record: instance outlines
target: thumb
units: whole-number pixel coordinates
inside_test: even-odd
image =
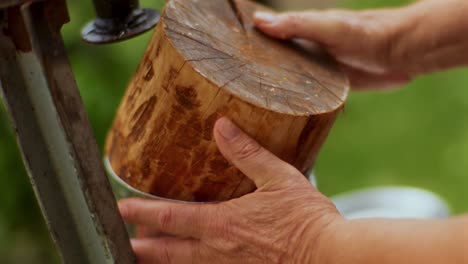
[[[248,177],[255,182],[257,188],[270,189],[286,185],[290,183],[297,184],[307,180],[296,168],[283,161],[261,146],[237,127],[233,122],[226,118],[221,118],[216,123],[214,129],[214,135],[219,149],[223,155]]]
[[[265,33],[270,36],[283,39],[302,38],[317,42],[323,44],[332,46],[335,43],[339,43],[347,35],[349,35],[350,23],[346,23],[346,12],[327,11],[323,12],[315,11],[308,11],[306,12],[293,12],[278,14],[263,12],[258,12],[254,14],[254,22],[257,27]]]

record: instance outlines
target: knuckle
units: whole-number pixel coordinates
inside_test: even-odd
[[[345,34],[351,34],[356,35],[356,33],[362,33],[364,32],[364,28],[361,23],[357,20],[353,18],[337,18],[337,27],[339,31]]]
[[[168,240],[162,240],[160,244],[160,258],[162,262],[163,263],[167,264],[171,264],[174,263],[174,258],[171,253],[170,246],[170,242],[169,244]]]
[[[293,193],[298,191],[300,186],[299,187],[298,183],[292,180],[288,179],[283,182],[281,187],[282,187],[284,191],[292,191]]]
[[[286,163],[282,167],[281,173],[282,173],[288,176],[288,178],[295,178],[299,177],[303,178],[305,177],[297,168],[290,164]]]
[[[212,215],[213,216],[210,220],[210,226],[212,229],[213,233],[217,236],[223,237],[227,236],[231,233],[232,220],[231,215],[224,210],[220,209],[216,209]]]
[[[333,23],[336,29],[340,32],[344,34],[351,34],[355,35],[355,34],[360,32],[364,29],[366,29],[362,26],[369,23],[361,23],[367,19],[362,19],[362,17],[359,13],[351,11],[343,10],[336,10],[332,9],[324,12],[324,16]]]
[[[238,160],[242,160],[251,159],[256,157],[260,154],[262,153],[263,149],[258,143],[253,141],[254,140],[245,140],[245,141],[241,143],[239,147],[234,153],[236,157]]]
[[[164,230],[169,228],[172,226],[174,219],[174,212],[172,208],[168,207],[157,211],[156,216],[156,220],[159,224],[162,230]]]
[[[288,26],[293,28],[297,28],[302,24],[304,20],[302,16],[298,13],[290,13],[285,15],[285,21],[287,21]]]
[[[278,175],[281,175],[281,177],[277,177],[277,181],[276,183],[279,188],[295,188],[304,185],[308,187],[309,183],[304,175],[293,166],[288,164],[285,164],[287,165],[281,167],[278,171]]]
[[[395,42],[391,40],[397,39],[398,35],[393,34],[399,32],[394,30],[394,25],[393,21],[386,19],[382,19],[382,17],[387,17],[388,15],[385,10],[381,12],[362,12],[357,14],[355,20],[357,21],[354,26],[355,28],[355,32],[358,32],[360,39],[364,42],[368,43],[369,51],[374,61],[375,67],[379,68],[381,71],[385,71],[391,64],[395,48]]]
[[[232,226],[230,222],[231,221],[222,221],[218,220],[214,225],[214,230],[215,228],[216,233],[222,237],[226,238],[229,240],[228,238],[230,238],[232,233]]]
[[[376,54],[380,54],[381,64],[386,68],[390,68],[393,66],[403,65],[404,58],[406,58],[411,55],[403,53],[407,50],[401,45],[405,35],[400,32],[403,32],[396,27],[392,24],[387,22],[377,24],[369,34],[370,35],[372,34],[375,45]]]
[[[245,249],[249,246],[237,240],[228,240],[223,243],[223,247],[225,252],[228,252],[229,255],[238,254],[240,253],[238,252],[243,252],[248,251]]]
[[[300,13],[286,13],[282,15],[281,14],[279,21],[279,26],[281,31],[279,37],[283,39],[290,39],[296,37],[303,21],[304,19],[298,14]]]
[[[125,219],[134,220],[138,218],[138,210],[134,207],[136,206],[130,206],[126,205],[125,207],[122,207],[122,213]]]

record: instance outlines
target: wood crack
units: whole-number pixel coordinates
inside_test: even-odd
[[[304,74],[288,68],[282,67],[280,68],[283,70],[288,71],[288,72],[297,74],[306,78],[309,78],[315,81],[316,83],[339,101],[343,101],[343,99],[341,98],[331,89],[323,84],[322,81],[315,77],[316,76],[308,75]],[[334,86],[334,85],[327,83],[330,86]]]
[[[202,57],[204,58],[191,59],[185,60],[188,62],[200,62],[206,60],[230,60],[228,59],[232,60],[232,58],[230,57]]]
[[[262,77],[263,76],[259,75],[259,92],[263,98],[264,98],[266,107],[269,108],[269,106],[270,108],[269,97],[268,93],[265,93],[265,90],[263,88],[263,82]]]
[[[221,68],[217,70],[213,71],[213,73],[216,73],[225,71],[230,70],[236,68],[240,69],[241,68],[246,66],[246,64],[244,63],[240,65],[237,64],[233,65],[232,65],[228,67],[225,68]]]
[[[239,8],[235,0],[228,0],[228,4],[229,3],[231,8],[234,13],[234,14],[238,21],[241,26],[242,29],[245,34],[247,31],[244,24],[244,20],[241,13]]]
[[[286,94],[293,95],[297,97],[298,98],[303,98],[308,96],[309,95],[296,91],[292,91],[294,90],[287,89],[281,86],[277,86],[273,85],[263,82],[262,85],[263,86],[272,87],[270,88],[281,90]]]
[[[228,84],[240,78],[243,74],[242,72],[241,74],[240,74],[228,81],[224,84],[220,87],[222,88],[225,88]]]
[[[210,45],[209,44],[194,38],[189,36],[184,33],[178,31],[170,28],[167,28],[167,30],[172,32],[181,36],[189,39],[195,42],[200,44],[205,47],[209,48],[220,53],[230,57],[233,58],[234,58],[234,56],[229,54]]]
[[[209,38],[222,44],[235,50],[239,49],[236,46],[222,40],[217,37],[213,36],[206,32],[202,31],[190,26],[179,22],[171,18],[167,17],[166,19],[171,21],[172,22],[183,29],[186,29],[195,31],[203,35],[207,38]],[[170,28],[166,28],[169,30],[180,34],[181,35],[185,36],[185,34],[175,30],[175,29]]]

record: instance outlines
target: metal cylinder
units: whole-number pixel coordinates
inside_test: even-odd
[[[133,10],[139,9],[139,0],[92,0],[96,11],[97,17],[107,19],[118,20],[122,20],[122,21],[126,20]]]

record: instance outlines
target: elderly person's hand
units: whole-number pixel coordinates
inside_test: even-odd
[[[282,161],[264,149],[241,131],[226,118],[219,120],[215,126],[215,135],[219,148],[226,157],[255,182],[258,188],[256,192],[237,199],[216,204],[188,204],[153,200],[133,199],[124,200],[119,203],[121,213],[125,221],[138,227],[140,231],[138,237],[132,240],[132,245],[137,257],[139,264],[153,263],[174,264],[224,264],[228,263],[239,264],[288,264],[376,264],[414,264],[467,263],[468,255],[466,248],[468,244],[468,217],[463,217],[438,221],[367,219],[349,221],[341,217],[331,202],[314,188],[296,169]]]
[[[214,133],[219,148],[223,155],[255,182],[258,188],[256,192],[234,200],[215,204],[187,204],[152,200],[132,199],[121,201],[119,205],[124,221],[137,226],[140,231],[138,237],[131,242],[140,263],[192,263],[196,264],[215,263],[296,263],[325,264],[332,263],[361,264],[468,263],[468,216],[437,221],[367,219],[349,221],[342,218],[329,200],[312,187],[302,174],[264,149],[241,131],[230,121],[224,118],[216,123]],[[405,8],[355,12],[347,11],[334,11],[279,14],[257,14],[255,21],[258,27],[269,35],[285,39],[300,38],[319,43],[340,62],[343,68],[349,75],[354,88],[393,86],[403,83],[421,74],[468,64],[468,0],[425,0]]]
[[[414,264],[467,263],[468,255],[466,248],[468,244],[468,217],[437,221],[368,219],[349,221],[340,216],[333,204],[313,187],[299,171],[271,154],[246,135],[227,119],[223,118],[215,124],[215,136],[220,150],[226,157],[255,182],[258,188],[254,193],[230,201],[214,204],[188,204],[154,200],[132,199],[124,200],[119,203],[121,213],[125,221],[138,227],[140,232],[137,238],[132,240],[132,245],[140,264],[151,263],[180,264],[207,264],[212,263],[221,264],[274,263],[285,264],[289,263],[306,264],[394,264]]]
[[[293,263],[324,263],[316,262],[321,256],[320,250],[329,237],[335,225],[344,221],[330,201],[315,189],[299,171],[276,157],[250,138],[226,118],[222,118],[215,125],[214,134],[220,150],[224,156],[255,182],[258,189],[253,193],[237,199],[216,204],[188,204],[136,199],[121,201],[119,205],[124,220],[140,228],[140,233],[137,239],[131,241],[139,263]]]
[[[359,11],[337,10],[296,12],[278,14],[268,13],[257,13],[254,20],[258,28],[270,36],[285,39],[298,38],[316,42],[325,48],[340,64],[349,77],[353,89],[381,88],[399,86],[422,74],[438,71],[461,65],[468,65],[468,21],[465,16],[468,9],[468,1],[460,0],[426,0],[407,7]]]

